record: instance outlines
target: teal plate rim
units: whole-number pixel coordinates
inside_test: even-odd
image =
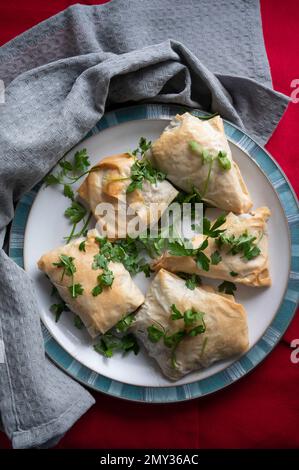
[[[273,186],[284,210],[289,229],[291,244],[291,264],[289,278],[285,294],[275,318],[262,337],[247,353],[224,370],[211,376],[189,384],[160,387],[148,387],[125,384],[108,378],[97,373],[88,368],[75,359],[60,346],[42,323],[42,330],[46,352],[50,359],[68,374],[81,383],[95,390],[115,397],[133,401],[149,403],[168,403],[189,400],[210,394],[220,390],[232,384],[251,371],[269,354],[285,332],[295,314],[298,301],[299,273],[299,209],[296,196],[285,174],[269,153],[265,150],[242,130],[225,120],[225,131],[228,138],[248,154],[259,166]],[[173,115],[190,110],[184,106],[160,104],[146,104],[123,108],[106,113],[93,129],[82,140],[96,134],[107,128],[129,121],[149,119],[170,119]],[[17,264],[23,268],[23,250],[26,225],[30,210],[41,184],[39,183],[29,192],[24,195],[17,205],[10,232],[9,255]],[[206,113],[200,110],[191,109],[193,114],[201,115]]]

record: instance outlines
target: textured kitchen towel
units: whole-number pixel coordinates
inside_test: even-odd
[[[5,103],[0,105],[0,229],[2,236],[13,215],[14,202],[42,178],[61,156],[82,138],[101,117],[105,109],[134,102],[145,101],[176,103],[220,112],[222,116],[243,127],[263,144],[271,134],[287,105],[287,98],[271,89],[271,80],[262,37],[259,4],[256,0],[203,0],[196,2],[189,0],[114,0],[102,6],[75,6],[28,31],[0,49],[0,78],[5,83]],[[89,394],[45,359],[39,323],[38,307],[34,293],[34,287],[23,270],[14,264],[2,250],[0,254],[0,408],[3,425],[15,448],[50,445],[94,402]]]

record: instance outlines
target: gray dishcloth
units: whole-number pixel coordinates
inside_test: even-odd
[[[2,47],[0,51],[0,77],[6,85],[5,104],[0,104],[0,241],[14,213],[14,203],[46,174],[64,154],[86,135],[107,109],[129,103],[142,102],[176,103],[218,112],[224,117],[246,130],[262,144],[268,139],[279,121],[288,103],[287,97],[272,90],[269,68],[263,42],[258,0],[199,1],[163,0],[114,0],[107,4],[99,6],[74,6],[31,29]],[[0,337],[5,349],[5,361],[0,366],[0,408],[3,425],[15,448],[52,445],[95,402],[89,393],[48,361],[45,357],[39,321],[39,309],[35,294],[35,287],[24,271],[14,263],[0,249]]]

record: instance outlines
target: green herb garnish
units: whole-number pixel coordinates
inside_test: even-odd
[[[63,280],[65,274],[68,276],[73,277],[74,273],[76,272],[76,268],[73,262],[75,258],[62,254],[58,257],[60,261],[53,263],[51,263],[55,266],[63,268],[62,277],[61,275],[61,280]]]
[[[227,215],[223,214],[217,218],[215,222],[211,226],[211,221],[205,217],[203,219],[203,234],[209,237],[214,238],[218,237],[218,236],[226,230],[219,229],[226,221],[226,216]]]
[[[199,251],[196,256],[196,263],[199,268],[205,271],[209,271],[210,265],[210,259],[201,251]]]
[[[128,334],[122,337],[116,337],[112,332],[108,332],[101,336],[99,342],[94,345],[94,350],[105,357],[109,358],[113,356],[115,352],[121,352],[125,353],[134,352],[135,355],[137,355],[139,351],[139,347],[137,342],[135,338],[132,334]]]
[[[58,322],[63,311],[65,311],[65,308],[66,306],[64,302],[60,302],[62,303],[55,303],[50,306],[50,310],[55,316],[55,320],[56,324]]]
[[[156,343],[165,335],[165,332],[154,325],[152,325],[147,328],[148,336],[148,338],[151,342]]]
[[[155,169],[145,155],[146,151],[150,149],[151,144],[150,140],[149,142],[142,136],[139,142],[139,147],[132,152],[132,153],[136,158],[131,168],[131,172],[130,177],[131,181],[127,189],[127,193],[130,193],[137,189],[142,189],[144,180],[148,181],[152,184],[156,184],[158,180],[161,181],[165,179],[166,175],[162,172]],[[137,158],[138,154],[141,158]]]
[[[213,265],[217,265],[221,262],[222,258],[219,252],[217,250],[213,252],[211,256],[211,264]]]
[[[75,315],[74,318],[74,326],[78,329],[82,329],[84,326],[84,324],[81,319],[78,315]]]
[[[70,286],[68,288],[72,298],[77,298],[78,296],[83,294],[84,290],[84,289],[80,283],[76,284],[73,284]]]
[[[83,241],[79,244],[79,251],[84,252],[86,252],[86,248],[85,247],[86,242],[85,240]]]
[[[231,168],[231,162],[228,157],[226,152],[224,151],[219,151],[217,157],[218,162],[221,168],[225,170],[230,170]]]
[[[258,256],[261,252],[260,248],[255,244],[256,238],[254,235],[250,235],[246,230],[241,236],[237,237],[235,235],[221,234],[217,240],[217,245],[218,243],[219,248],[227,247],[229,248],[228,253],[231,253],[232,255],[241,254],[245,259],[250,260]]]
[[[175,351],[180,342],[187,336],[194,337],[205,332],[206,330],[206,326],[203,318],[205,314],[204,312],[199,312],[193,309],[188,309],[183,313],[177,308],[175,304],[172,304],[170,308],[171,310],[171,319],[175,321],[180,320],[184,320],[184,329],[179,330],[169,335],[167,333],[162,326],[158,327],[156,325],[152,325],[147,328],[148,338],[151,342],[156,343],[163,339],[165,346],[172,349],[171,356],[171,363],[174,368],[177,364],[176,362]],[[201,324],[196,325],[197,321]]]
[[[235,284],[229,281],[223,281],[218,287],[219,292],[223,292],[227,294],[234,295],[234,291],[237,289]]]
[[[239,273],[232,271],[231,270],[230,274],[233,278],[234,277],[238,276]]]
[[[188,289],[192,290],[196,289],[194,288],[201,285],[201,277],[196,274],[189,274],[181,272],[180,272],[176,274],[178,275],[178,276],[185,280],[185,284]]]
[[[131,326],[134,320],[135,316],[135,314],[133,313],[127,315],[116,324],[115,328],[116,332],[121,333],[126,332]]]

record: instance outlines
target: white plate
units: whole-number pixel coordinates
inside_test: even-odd
[[[173,386],[173,383],[164,378],[155,363],[142,350],[137,357],[132,354],[125,357],[119,355],[107,360],[95,352],[91,346],[92,343],[87,333],[74,327],[72,313],[63,313],[59,322],[55,324],[54,317],[49,308],[53,301],[50,296],[51,288],[49,282],[37,267],[37,262],[41,255],[63,243],[63,237],[69,233],[70,227],[63,214],[69,202],[55,186],[46,188],[43,186],[37,195],[32,206],[26,227],[24,243],[24,264],[26,270],[35,283],[40,307],[41,318],[49,332],[68,353],[88,368],[104,376],[123,383],[149,387]],[[259,167],[244,150],[230,142],[233,157],[239,166],[254,201],[254,208],[266,205],[271,209],[272,215],[268,224],[270,268],[273,285],[268,288],[252,288],[238,285],[236,299],[243,304],[248,314],[250,347],[256,344],[274,319],[284,295],[288,281],[290,264],[290,242],[287,222],[279,199],[271,184]],[[110,127],[87,139],[72,150],[67,158],[73,155],[75,151],[86,148],[92,165],[97,164],[104,156],[135,149],[141,135],[151,140],[156,140],[170,120],[164,119],[151,119],[126,122]],[[177,385],[190,383],[210,376],[228,367],[234,360],[217,363],[205,370],[192,373],[174,384]],[[140,273],[135,279],[141,289],[146,292],[149,281]],[[207,283],[218,285],[221,281],[215,283],[207,279]]]

